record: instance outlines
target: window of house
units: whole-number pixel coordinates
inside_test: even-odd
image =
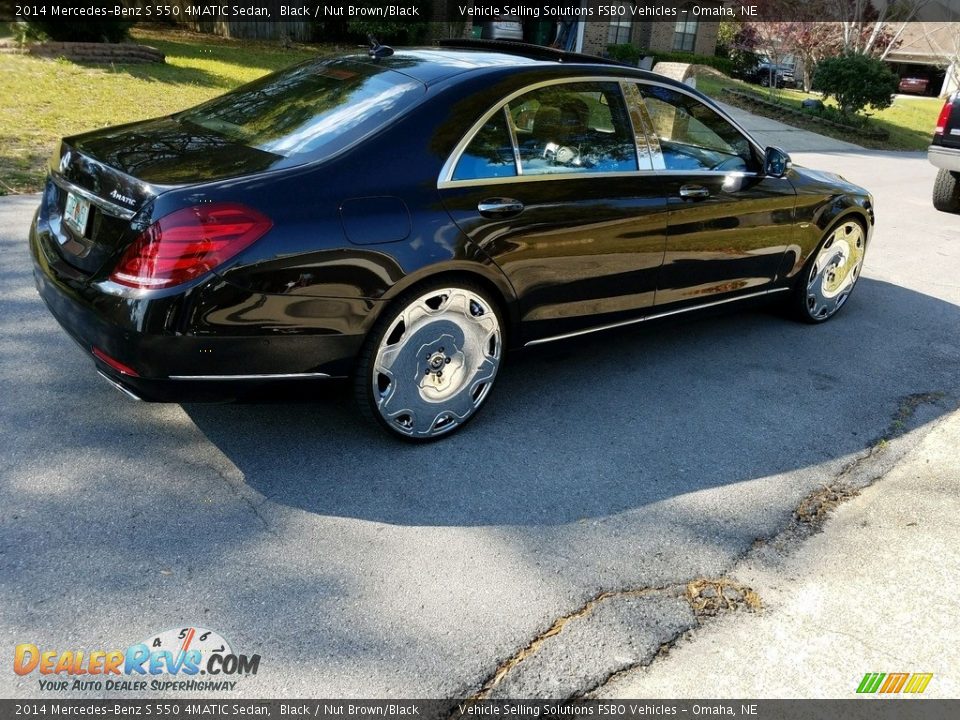
[[[616,7],[623,8],[623,15],[619,15],[609,22],[607,44],[626,44],[630,42],[630,37],[632,24],[629,6],[627,3],[621,3]]]
[[[680,51],[693,52],[695,47],[698,22],[692,18],[691,6],[689,4],[681,10],[679,17],[675,25],[673,48],[676,51]]]

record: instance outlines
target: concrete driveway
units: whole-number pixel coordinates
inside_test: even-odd
[[[614,332],[513,357],[482,417],[463,433],[438,444],[413,447],[395,443],[361,422],[337,387],[312,402],[235,405],[154,405],[129,402],[96,377],[91,363],[57,326],[34,291],[25,237],[37,197],[0,198],[0,532],[0,644],[7,649],[25,641],[57,649],[125,647],[166,629],[192,625],[215,629],[240,652],[262,654],[260,673],[241,681],[231,695],[329,697],[568,696],[596,688],[618,669],[645,662],[697,622],[694,604],[683,593],[690,580],[722,579],[755,542],[789,527],[802,500],[855,468],[862,483],[882,475],[922,438],[931,422],[955,407],[960,389],[960,217],[934,212],[929,197],[935,172],[920,155],[833,152],[795,156],[796,161],[839,172],[874,191],[879,224],[860,285],[842,315],[821,328],[796,325],[764,310],[742,311],[670,326]],[[38,696],[37,676],[22,677],[0,672],[0,697]]]

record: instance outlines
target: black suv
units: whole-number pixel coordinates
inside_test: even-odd
[[[928,159],[932,164],[940,169],[933,190],[933,203],[935,208],[945,212],[960,213],[960,92],[954,94],[946,100],[938,118],[931,144],[928,149]]]

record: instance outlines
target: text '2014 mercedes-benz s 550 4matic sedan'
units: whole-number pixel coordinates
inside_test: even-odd
[[[303,62],[182,113],[65,138],[56,152],[30,237],[37,287],[55,317],[92,358],[100,374],[129,395],[147,400],[184,401],[229,396],[252,384],[312,378],[352,377],[361,411],[398,436],[424,441],[450,434],[473,417],[492,391],[507,350],[732,302],[772,296],[783,300],[798,318],[813,323],[828,320],[845,304],[858,279],[875,220],[870,194],[838,176],[794,167],[784,151],[760,146],[707,97],[663,76],[580,55],[479,40],[401,52],[377,45],[369,53]]]

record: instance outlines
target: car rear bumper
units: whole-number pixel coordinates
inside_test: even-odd
[[[937,145],[930,145],[928,148],[928,159],[930,163],[939,168],[955,172],[960,172],[960,148],[949,148]]]
[[[351,373],[374,311],[368,301],[353,309],[352,319],[337,317],[327,320],[312,318],[319,328],[295,334],[286,328],[271,331],[269,325],[259,324],[251,331],[249,324],[238,322],[232,335],[228,327],[218,334],[205,325],[203,334],[192,333],[183,317],[210,316],[222,313],[232,318],[239,312],[235,307],[263,307],[265,298],[230,287],[231,294],[242,293],[246,299],[222,309],[202,307],[201,291],[166,297],[127,297],[108,294],[56,267],[56,257],[44,247],[35,221],[29,236],[36,288],[57,321],[91,358],[100,374],[124,392],[141,400],[172,402],[205,401],[235,397],[265,383],[314,380],[347,376]],[[310,305],[343,310],[345,301]],[[333,332],[328,328],[346,325],[348,332]],[[187,308],[192,301],[203,308]]]

